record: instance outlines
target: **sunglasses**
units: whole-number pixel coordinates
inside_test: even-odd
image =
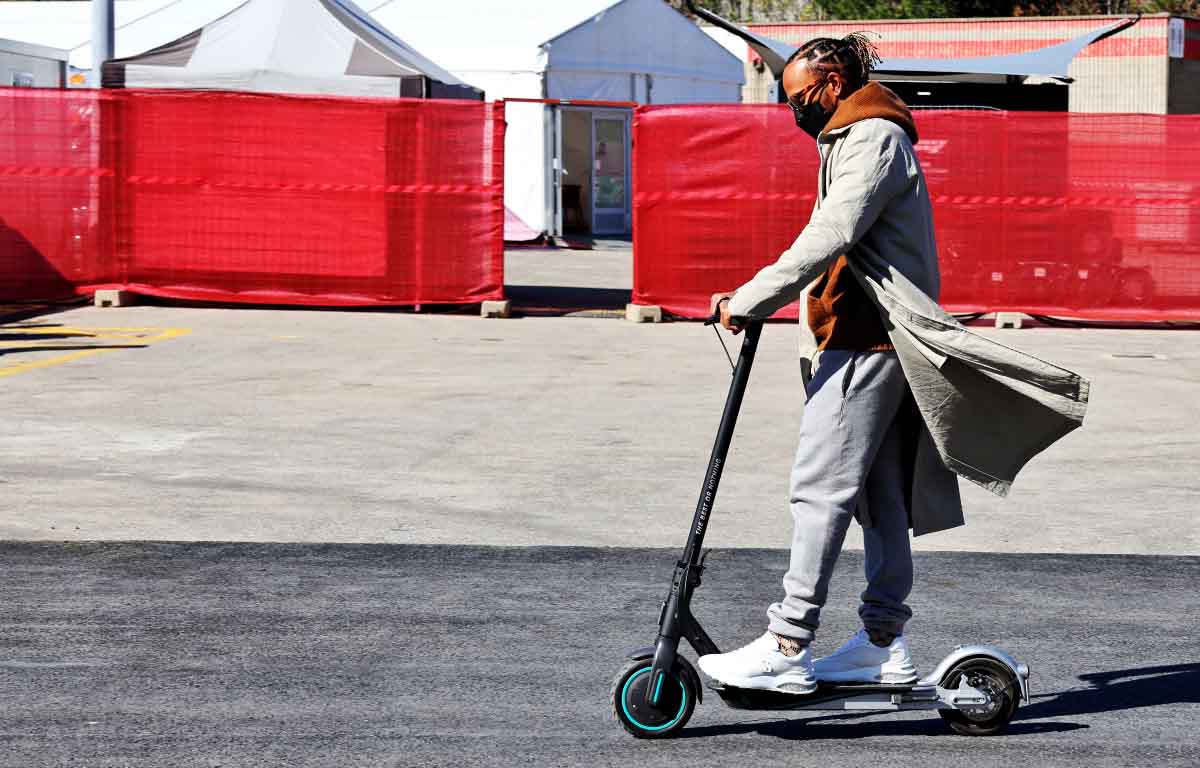
[[[811,84],[793,97],[789,97],[786,102],[795,114],[799,116],[808,104],[808,95],[817,91],[828,83],[827,77],[822,79]],[[795,100],[798,96],[801,100],[798,104]]]

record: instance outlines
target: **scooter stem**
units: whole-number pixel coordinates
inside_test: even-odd
[[[709,461],[704,483],[699,497],[683,559],[693,565],[698,563],[705,533],[711,513],[749,378],[762,328],[762,320],[750,321],[745,327],[744,337],[716,437]]]
[[[699,585],[703,567],[699,562],[704,538],[753,363],[762,327],[762,321],[750,321],[745,326],[744,337],[714,444],[683,557],[677,564],[670,593],[663,605],[646,703],[657,707],[659,681],[670,678],[675,662],[679,642],[682,637],[688,638],[698,653],[715,653],[718,649],[691,614],[690,605],[693,589]]]

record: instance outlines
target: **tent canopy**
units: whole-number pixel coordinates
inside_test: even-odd
[[[139,54],[104,63],[103,84],[107,87],[209,88],[280,93],[321,93],[361,96],[397,96],[482,99],[482,93],[453,76],[375,22],[350,0],[247,0],[234,10],[176,39]]]
[[[1064,82],[1072,82],[1067,73],[1072,59],[1088,45],[1116,34],[1137,23],[1140,13],[1137,18],[1123,21],[1098,29],[1062,43],[1019,54],[954,59],[942,58],[920,59],[885,59],[871,71],[875,74],[887,74],[913,76],[963,75],[1015,76],[1036,76],[1052,78]],[[741,38],[758,54],[777,79],[781,77],[786,61],[796,49],[794,45],[754,34],[711,12],[697,6],[690,0],[687,5],[700,18]]]

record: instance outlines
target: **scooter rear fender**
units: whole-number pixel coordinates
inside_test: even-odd
[[[921,680],[921,684],[939,685],[951,668],[958,663],[970,658],[979,657],[990,658],[1003,664],[1012,671],[1018,682],[1023,703],[1028,703],[1030,699],[1029,679],[1030,671],[1028,666],[1019,662],[1005,651],[990,645],[968,645],[958,647],[943,659],[934,671]]]

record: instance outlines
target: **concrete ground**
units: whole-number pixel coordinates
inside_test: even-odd
[[[711,329],[692,322],[639,325],[602,317],[544,316],[488,321],[467,314],[136,306],[116,309],[81,308],[0,326],[0,401],[9,435],[0,446],[0,484],[15,513],[0,517],[0,538],[15,540],[185,540],[605,546],[678,546],[690,519],[728,383],[728,366]],[[1048,450],[1025,470],[1007,500],[964,484],[968,526],[915,540],[921,550],[1154,554],[1200,554],[1200,527],[1191,513],[1200,501],[1200,397],[1200,333],[1188,331],[979,328],[979,332],[1084,374],[1093,381],[1092,405],[1084,427]],[[718,547],[780,547],[790,540],[786,487],[801,407],[793,325],[783,322],[766,328],[708,539]],[[588,252],[527,250],[509,254],[509,283],[537,296],[538,288],[570,288],[584,295],[628,289],[628,253],[618,248]]]

